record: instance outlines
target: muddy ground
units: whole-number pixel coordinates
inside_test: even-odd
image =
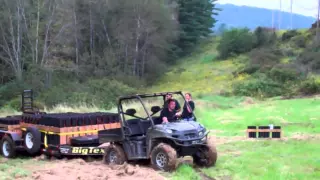
[[[106,180],[121,179],[126,180],[143,179],[164,180],[165,178],[153,170],[149,168],[136,165],[132,165],[126,164],[119,166],[107,166],[101,163],[101,161],[87,162],[82,159],[74,159],[72,160],[55,160],[47,164],[46,166],[39,170],[34,170],[32,175],[32,179],[39,180],[92,180]]]
[[[118,179],[125,180],[146,179],[155,180],[161,180],[168,179],[164,175],[164,173],[158,172],[152,169],[150,165],[136,164],[126,164],[119,166],[109,166],[102,164],[101,158],[93,161],[87,161],[83,159],[74,159],[52,160],[48,160],[41,156],[33,159],[37,165],[37,161],[50,161],[41,166],[33,166],[28,168],[32,173],[32,177],[29,179],[42,180],[108,180],[114,180]],[[222,144],[238,141],[256,141],[245,137],[217,137],[213,136],[209,138],[209,144],[213,143],[218,146]],[[290,139],[302,140],[311,139],[315,138],[320,140],[320,135],[310,135],[296,134]],[[179,160],[179,163],[185,163],[192,164],[192,158],[188,157]],[[289,140],[286,138],[284,138],[279,141],[284,141]],[[242,152],[233,152],[237,154]]]
[[[28,170],[32,172],[32,176],[28,179],[41,180],[103,180],[114,180],[118,179],[125,180],[146,179],[155,180],[163,180],[167,179],[162,172],[156,171],[151,168],[149,164],[142,164],[134,163],[126,164],[119,166],[114,165],[112,166],[108,166],[102,163],[102,159],[93,159],[89,160],[79,159],[64,159],[60,160],[56,159],[52,159],[48,160],[44,156],[40,156],[33,159],[35,165],[40,161],[46,161],[45,165],[37,166],[27,167]],[[226,139],[222,139],[214,137],[210,137],[210,142],[216,142],[217,145],[228,141]],[[182,163],[193,164],[191,157],[186,157],[183,159],[179,159],[177,165]]]

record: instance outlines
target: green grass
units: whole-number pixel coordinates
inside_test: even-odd
[[[24,179],[31,176],[32,172],[31,169],[27,169],[30,168],[35,168],[36,166],[40,166],[45,162],[40,161],[36,161],[31,159],[32,158],[18,158],[12,159],[5,161],[5,159],[1,157],[0,158],[0,180],[9,180],[17,178],[21,178]]]
[[[222,109],[227,109],[236,107],[240,106],[238,105],[245,100],[245,97],[238,97],[234,96],[230,97],[221,96],[215,95],[217,96],[212,95],[210,96],[202,96],[198,99],[196,100],[200,102],[201,103],[199,104],[204,103],[204,105],[210,105],[217,108]]]
[[[177,171],[172,174],[172,180],[182,180],[186,179],[195,180],[201,180],[201,178],[199,174],[197,174],[197,172],[191,167],[187,165],[183,164],[184,165],[179,166]]]
[[[318,153],[320,148],[319,139],[312,140],[302,140],[274,141],[262,140],[254,141],[234,142],[223,144],[217,147],[218,151],[218,160],[216,166],[208,168],[201,169],[202,173],[217,180],[223,179],[244,180],[270,180],[279,179],[284,180],[288,179],[293,180],[315,180],[320,178],[320,158]],[[173,179],[199,179],[198,173],[191,167],[183,165],[173,174]]]
[[[213,135],[220,137],[224,136],[228,141],[217,144],[218,156],[218,160],[215,167],[201,169],[201,172],[217,180],[223,179],[243,180],[261,180],[287,179],[298,180],[312,180],[320,179],[320,159],[319,155],[320,145],[320,98],[281,100],[275,98],[260,102],[253,100],[254,104],[245,104],[245,98],[241,97],[204,96],[196,100],[199,102],[197,108],[197,115],[201,123],[205,125],[208,129],[217,130]],[[284,134],[284,140],[257,140],[249,141],[245,139],[245,130],[248,125],[267,125],[269,124],[280,125]],[[191,167],[183,165],[172,175],[172,179],[198,179],[201,175]],[[239,136],[243,137],[240,142]],[[311,135],[315,135],[312,139]]]
[[[260,140],[262,141],[238,142],[224,144],[218,147],[218,151],[220,155],[216,167],[212,167],[207,169],[201,169],[204,173],[211,177],[220,178],[227,176],[232,177],[232,179],[271,179],[308,179],[308,180],[320,178],[320,162],[319,151],[320,147],[319,140],[299,141],[295,140],[283,141],[268,141]]]
[[[239,103],[238,107],[226,110],[224,109],[216,109],[198,108],[196,112],[202,124],[204,124],[207,128],[222,131],[219,135],[234,136],[239,136],[244,135],[244,130],[248,127],[246,126],[257,125],[255,126],[273,124],[282,126],[285,136],[289,136],[295,133],[309,133],[314,134],[320,132],[320,98],[316,99],[306,99],[284,100],[267,101],[257,104],[248,105]]]

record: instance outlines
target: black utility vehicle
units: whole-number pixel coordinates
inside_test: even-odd
[[[121,120],[121,128],[102,130],[98,131],[99,143],[103,143],[110,144],[105,148],[104,159],[105,164],[122,164],[126,161],[137,160],[150,160],[153,167],[158,170],[171,171],[176,168],[177,158],[185,156],[192,156],[195,164],[199,166],[212,166],[216,163],[217,157],[216,147],[212,145],[208,145],[207,138],[208,132],[205,127],[198,123],[194,115],[195,121],[185,121],[179,118],[176,122],[163,123],[160,117],[160,113],[165,102],[165,96],[170,93],[174,95],[180,95],[185,102],[186,101],[182,93],[180,92],[169,92],[150,94],[143,94],[121,97],[118,104],[118,110]],[[126,101],[132,104],[137,103],[131,108],[124,107]],[[150,102],[159,102],[158,106],[150,106]],[[147,105],[151,107],[149,112]]]

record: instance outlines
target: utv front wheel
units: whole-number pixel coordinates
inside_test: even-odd
[[[175,149],[173,149],[170,145],[163,143],[161,143],[155,147],[154,148],[151,153],[151,162],[154,169],[159,170],[166,171],[170,171],[175,170],[176,166],[177,158],[177,154]]]
[[[193,156],[193,160],[196,165],[202,167],[209,167],[215,165],[217,158],[217,151],[215,146],[213,145],[207,145],[198,149],[198,150]]]
[[[110,164],[122,165],[126,161],[126,157],[124,151],[122,147],[116,144],[110,144],[105,150],[105,152],[103,157],[103,161],[104,163],[109,165]]]

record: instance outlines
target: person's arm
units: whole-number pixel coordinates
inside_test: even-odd
[[[191,101],[187,103],[190,105],[188,107],[187,105],[188,112],[191,113],[194,111],[195,105],[194,107],[194,103],[195,102]]]
[[[168,119],[166,114],[164,113],[165,109],[164,108],[162,112],[161,110],[160,118],[161,116],[162,123],[168,122]]]

